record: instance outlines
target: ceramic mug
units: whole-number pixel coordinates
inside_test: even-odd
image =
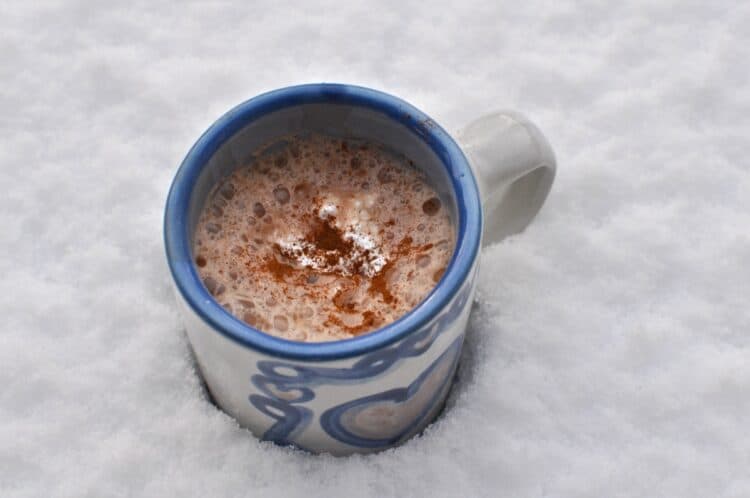
[[[252,98],[226,113],[205,132],[188,153],[175,176],[166,205],[164,228],[166,252],[184,325],[202,376],[214,400],[221,408],[262,439],[315,452],[327,452],[338,455],[376,451],[395,446],[421,431],[438,414],[449,390],[460,355],[474,290],[482,245],[523,229],[540,209],[550,189],[556,171],[553,151],[538,129],[519,113],[497,112],[474,121],[455,140],[423,112],[396,97],[367,88],[337,84],[309,84],[280,89]],[[375,331],[351,339],[320,343],[294,342],[267,335],[229,314],[204,288],[194,265],[191,242],[200,210],[212,187],[235,169],[246,164],[260,145],[294,133],[311,132],[370,140],[402,153],[424,170],[452,217],[457,241],[451,261],[438,284],[422,302],[402,318]]]

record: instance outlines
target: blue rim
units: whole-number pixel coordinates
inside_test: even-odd
[[[357,356],[393,343],[418,330],[445,307],[460,289],[468,277],[479,250],[481,241],[482,215],[478,189],[469,165],[460,148],[447,132],[425,114],[397,97],[378,91],[362,87],[338,84],[306,84],[275,90],[255,97],[237,106],[218,119],[199,139],[187,154],[176,174],[167,197],[164,221],[164,237],[168,264],[177,288],[190,307],[214,330],[243,345],[276,357],[312,361],[327,361]],[[187,219],[192,189],[204,166],[222,144],[249,123],[263,115],[289,107],[307,103],[325,103],[354,105],[379,111],[404,125],[422,139],[438,156],[448,171],[456,196],[458,215],[457,245],[452,258],[440,282],[422,303],[400,319],[371,333],[350,339],[319,343],[307,343],[284,340],[261,332],[231,315],[215,301],[205,289],[193,264]]]

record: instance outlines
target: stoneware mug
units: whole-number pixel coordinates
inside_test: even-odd
[[[308,84],[271,91],[240,104],[216,121],[191,148],[176,174],[168,196],[164,224],[166,252],[184,325],[201,373],[216,404],[260,438],[316,452],[327,452],[338,455],[376,451],[395,446],[421,431],[440,411],[454,376],[468,320],[482,245],[522,230],[540,209],[551,187],[555,172],[554,152],[538,129],[522,115],[511,112],[495,112],[473,122],[454,140],[445,130],[417,108],[394,96],[367,88],[337,84]],[[194,266],[191,242],[200,210],[212,187],[236,168],[245,165],[259,145],[303,131],[370,140],[402,153],[425,171],[453,219],[457,244],[445,273],[427,298],[402,318],[374,332],[351,339],[320,343],[293,342],[267,335],[229,314],[205,289]]]

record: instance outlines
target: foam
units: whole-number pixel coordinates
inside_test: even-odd
[[[451,219],[422,173],[402,157],[374,144],[352,144],[342,139],[313,135],[304,137],[287,137],[258,151],[250,161],[216,186],[205,204],[195,233],[194,248],[197,268],[209,292],[230,312],[264,332],[293,340],[316,341],[343,339],[374,330],[399,318],[426,297],[444,271],[453,249],[454,237]]]

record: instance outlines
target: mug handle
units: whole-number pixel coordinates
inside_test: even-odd
[[[474,172],[479,188],[485,221],[483,246],[498,242],[508,236],[522,231],[533,219],[542,206],[552,186],[556,169],[556,160],[551,146],[538,128],[523,115],[514,111],[498,111],[483,116],[472,122],[457,134],[457,139]]]

